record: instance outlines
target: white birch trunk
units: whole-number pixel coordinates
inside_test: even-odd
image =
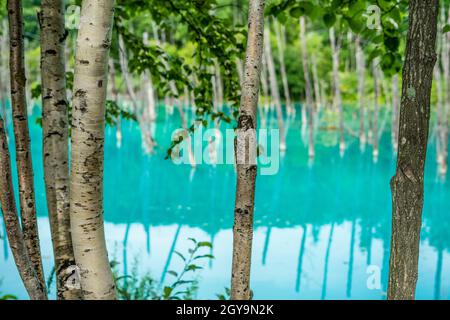
[[[237,173],[236,198],[235,202],[233,236],[233,256],[232,265],[231,300],[248,300],[252,298],[252,293],[250,287],[250,276],[253,230],[253,219],[256,176],[257,172],[256,159],[256,137],[250,138],[257,128],[256,119],[259,91],[260,75],[264,36],[264,0],[249,0],[249,19],[245,69],[242,87],[241,103],[239,113],[237,136],[235,143],[235,158],[248,160],[236,163]]]
[[[358,35],[356,38],[356,65],[358,77],[358,101],[360,110],[359,117],[359,123],[360,121],[359,130],[360,147],[362,151],[365,146],[366,142],[365,123],[365,66],[364,55],[361,44],[361,39]]]
[[[334,89],[334,98],[333,103],[335,111],[337,108],[339,115],[339,136],[340,134],[339,143],[339,147],[341,156],[343,156],[345,149],[345,142],[344,121],[344,117],[342,101],[341,93],[340,88],[339,63],[340,49],[340,41],[336,42],[335,30],[332,27],[329,31],[332,54],[333,79]]]
[[[300,39],[302,59],[303,67],[303,71],[305,83],[306,106],[309,112],[308,123],[309,130],[308,151],[308,155],[310,159],[314,158],[315,154],[314,143],[314,120],[315,112],[313,103],[312,92],[312,88],[310,76],[309,72],[308,59],[307,47],[306,38],[306,31],[305,18],[301,16],[300,21]]]
[[[276,111],[277,115],[278,128],[280,133],[280,150],[285,151],[286,149],[285,134],[283,116],[280,99],[279,91],[276,78],[276,73],[272,53],[269,34],[269,29],[267,28],[264,32],[264,40],[265,56],[267,60],[267,65],[272,98],[275,106]]]
[[[284,42],[285,34],[285,26],[281,25],[274,19],[274,26],[277,44],[278,52],[278,56],[280,65],[280,69],[283,88],[284,96],[287,110],[291,115],[293,107],[291,101],[289,88],[286,70],[285,61],[285,40]]]
[[[72,238],[76,262],[79,269],[82,294],[84,300],[107,300],[116,298],[115,287],[109,262],[105,239],[103,216],[103,169],[104,147],[105,109],[108,69],[108,58],[113,24],[114,0],[82,0],[80,26],[78,31],[74,83],[74,92],[72,130],[71,168],[70,187],[70,209]]]

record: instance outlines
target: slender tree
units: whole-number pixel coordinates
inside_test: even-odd
[[[5,132],[3,117],[0,114],[0,197],[1,209],[3,216],[7,236],[14,259],[20,275],[26,289],[31,299],[36,300],[47,300],[45,288],[42,284],[31,261],[25,242],[23,233],[19,222],[13,189],[10,158],[8,143]]]
[[[410,0],[409,5],[409,26],[407,38],[405,63],[403,69],[402,97],[401,102],[398,153],[396,172],[391,181],[392,197],[392,230],[389,279],[388,286],[388,299],[414,299],[418,272],[418,264],[424,190],[424,170],[427,148],[430,113],[430,100],[434,66],[436,61],[436,53],[435,49],[439,0]]]
[[[345,145],[344,118],[342,101],[340,85],[339,64],[340,50],[340,39],[336,40],[335,32],[335,28],[330,28],[329,32],[331,48],[332,49],[333,83],[334,89],[333,102],[334,108],[338,110],[339,118],[339,147],[341,155],[343,155],[345,151]]]
[[[309,61],[307,49],[306,34],[306,29],[305,18],[303,15],[300,19],[300,39],[303,69],[305,84],[306,107],[308,110],[308,123],[309,131],[308,150],[308,154],[309,158],[314,158],[315,154],[314,143],[314,117],[315,113],[312,94],[312,86],[311,79],[309,71]]]
[[[74,287],[67,287],[66,282],[71,273],[66,268],[75,265],[75,261],[70,231],[69,190],[68,145],[68,104],[66,94],[65,65],[65,41],[67,34],[65,29],[64,14],[64,0],[41,0],[41,10],[38,15],[41,32],[41,61],[43,149],[44,176],[55,263],[57,292],[58,299],[80,299],[80,291]]]
[[[257,172],[256,161],[256,139],[246,139],[251,135],[255,135],[257,115],[257,109],[260,78],[261,62],[264,38],[264,0],[249,0],[248,27],[248,34],[245,67],[242,88],[241,102],[239,112],[237,136],[235,144],[235,155],[237,160],[243,159],[248,161],[237,162],[236,166],[237,172],[237,179],[233,234],[233,258],[232,265],[231,298],[235,300],[247,300],[251,298],[250,281],[251,255],[253,232],[253,220],[256,176]]]
[[[25,74],[23,21],[22,4],[22,0],[8,0],[7,4],[9,23],[10,47],[10,81],[11,99],[15,142],[16,156],[16,161],[19,184],[20,213],[22,225],[23,234],[30,258],[42,287],[45,288],[45,280],[42,265],[37,222],[36,215],[36,209],[34,189],[32,161],[30,143],[26,97],[26,78]]]
[[[283,118],[283,114],[281,106],[280,96],[276,76],[276,72],[272,52],[269,34],[270,36],[269,27],[264,32],[264,38],[265,56],[267,63],[267,69],[269,77],[269,81],[271,94],[275,107],[277,118],[278,128],[280,132],[280,150],[285,152],[286,148],[284,123]]]
[[[373,146],[372,154],[374,162],[376,162],[378,158],[379,151],[378,142],[378,128],[379,108],[380,84],[378,64],[379,64],[379,59],[374,59],[372,63],[372,72],[374,91],[374,98],[373,121],[373,128],[372,148]]]
[[[285,26],[280,24],[274,18],[274,27],[276,38],[278,51],[278,55],[282,82],[285,101],[287,111],[291,113],[293,107],[291,103],[290,92],[288,82],[286,69],[285,62]]]
[[[358,98],[360,111],[359,118],[360,122],[359,131],[359,136],[361,149],[363,149],[366,143],[365,122],[365,66],[364,55],[361,43],[361,39],[360,36],[356,36],[355,44],[356,48],[356,66],[358,78]]]
[[[75,67],[72,130],[70,193],[70,214],[73,245],[76,261],[80,271],[80,280],[83,299],[115,299],[115,288],[107,253],[104,230],[103,213],[103,168],[104,146],[105,108],[109,50],[111,43],[111,37],[114,8],[114,0],[83,0],[82,4],[80,24],[78,32]]]

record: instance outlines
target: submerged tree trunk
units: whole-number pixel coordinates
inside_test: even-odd
[[[340,41],[336,42],[335,31],[332,27],[329,32],[332,52],[333,79],[334,87],[334,100],[333,104],[335,109],[338,109],[339,119],[339,144],[340,154],[343,155],[345,151],[345,141],[344,122],[344,118],[342,100],[340,88],[339,64],[340,48]]]
[[[373,122],[373,127],[372,148],[373,146],[372,154],[374,162],[377,162],[378,158],[379,151],[378,144],[378,128],[379,106],[379,91],[380,87],[379,82],[379,71],[378,69],[379,59],[374,59],[372,66],[372,71],[374,90],[374,99]]]
[[[269,35],[269,29],[264,30],[264,41],[265,55],[267,63],[267,69],[269,76],[269,81],[271,90],[271,94],[276,111],[277,115],[278,128],[280,133],[280,150],[285,151],[286,149],[285,134],[283,117],[278,86],[276,78],[276,72],[273,59],[272,52]]]
[[[41,32],[41,66],[42,88],[42,116],[43,138],[43,156],[45,184],[55,263],[57,293],[58,299],[80,299],[80,293],[78,289],[71,289],[66,286],[67,279],[71,274],[67,268],[75,265],[75,261],[70,231],[68,152],[68,105],[66,93],[64,43],[67,35],[64,20],[64,0],[41,0],[41,10],[38,15]]]
[[[361,149],[363,149],[366,143],[365,122],[365,66],[364,55],[361,44],[361,40],[360,36],[356,36],[356,64],[358,79],[358,99],[360,111],[359,116],[360,123],[359,128],[359,136]]]
[[[13,256],[20,275],[26,289],[29,295],[31,300],[44,300],[47,298],[45,288],[38,277],[29,255],[25,242],[23,233],[19,222],[13,189],[10,158],[8,144],[5,132],[3,117],[0,114],[0,197],[1,209],[8,239]]]
[[[410,0],[409,5],[409,28],[407,38],[405,62],[403,72],[403,78],[399,133],[399,145],[396,172],[391,181],[393,210],[390,267],[388,289],[388,299],[414,299],[418,272],[418,263],[424,187],[424,170],[427,148],[430,112],[430,99],[433,76],[433,70],[436,59],[435,45],[437,32],[438,0]]]
[[[116,299],[115,288],[107,253],[104,230],[103,213],[103,172],[105,109],[109,48],[111,44],[111,37],[114,6],[114,0],[84,0],[82,4],[80,26],[78,33],[74,85],[73,117],[72,124],[71,174],[70,187],[70,212],[72,236],[76,262],[80,270],[80,279],[83,298],[87,300],[108,299]]]
[[[26,98],[26,83],[24,54],[22,1],[18,0],[8,0],[7,4],[9,21],[10,41],[10,63],[11,99],[15,141],[17,170],[19,183],[19,189],[20,209],[23,234],[30,258],[42,287],[45,288],[45,280],[42,265],[37,222],[32,163]]]
[[[305,89],[306,103],[308,111],[308,123],[309,131],[308,150],[308,154],[309,158],[314,158],[315,154],[314,143],[314,118],[315,112],[313,102],[312,93],[312,89],[311,80],[309,72],[308,59],[307,47],[306,38],[306,33],[305,18],[302,16],[300,19],[300,39],[302,58],[304,79],[305,81]]]
[[[240,111],[238,123],[237,137],[235,141],[235,150],[237,173],[237,179],[233,234],[233,255],[231,289],[231,300],[249,300],[252,296],[250,285],[250,275],[253,229],[253,220],[256,174],[257,174],[256,157],[256,120],[262,55],[264,36],[264,0],[249,0],[248,34],[244,78],[242,84],[242,90]]]
[[[284,42],[285,34],[285,29],[283,25],[280,25],[275,19],[274,26],[275,32],[278,50],[278,55],[279,59],[281,76],[283,87],[286,109],[291,113],[293,107],[291,103],[290,93],[289,88],[286,70],[285,61],[285,40]]]
[[[315,103],[316,113],[319,114],[323,104],[321,94],[320,84],[319,79],[317,67],[317,59],[315,55],[314,55],[310,58],[312,58],[312,62],[313,80],[314,93],[315,99]]]

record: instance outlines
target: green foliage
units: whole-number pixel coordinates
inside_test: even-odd
[[[159,1],[155,0],[118,0],[115,18],[115,31],[122,35],[127,49],[131,54],[129,63],[130,71],[139,74],[147,70],[154,76],[159,86],[164,88],[164,94],[178,95],[170,90],[169,83],[175,84],[178,93],[183,91],[186,86],[194,95],[196,122],[202,122],[217,119],[228,123],[238,115],[238,109],[240,89],[235,62],[237,58],[241,58],[245,43],[245,28],[241,26],[233,26],[229,20],[220,17],[215,10],[217,4],[217,0],[196,1],[174,0]],[[174,26],[183,33],[184,44],[192,42],[194,49],[190,56],[184,57],[179,54],[177,41],[168,44],[156,42],[145,44],[142,39],[134,35],[139,33],[130,32],[145,16],[149,21],[153,20],[161,33],[170,35],[175,32]],[[229,113],[214,111],[211,79],[212,75],[211,68],[217,63],[223,76],[224,98],[227,102],[230,109]],[[177,140],[173,142],[167,153],[168,158],[176,144],[182,142]],[[193,133],[196,127],[193,123],[188,129],[188,133]],[[155,28],[141,23],[140,28]],[[178,49],[170,51],[171,46]]]
[[[168,274],[172,275],[175,279],[171,285],[164,287],[163,292],[162,299],[167,300],[192,300],[198,288],[198,280],[194,278],[186,278],[195,274],[197,270],[204,269],[198,263],[205,260],[213,259],[214,257],[209,254],[201,254],[200,251],[203,248],[212,248],[212,244],[209,242],[199,242],[193,238],[189,238],[193,245],[188,251],[188,255],[186,256],[177,251],[174,252],[184,262],[184,266],[181,272],[176,272],[172,270],[168,271]]]
[[[117,269],[118,263],[114,261],[112,264],[113,274],[115,282],[117,295],[120,300],[159,300],[160,296],[157,292],[157,284],[153,278],[147,273],[140,277],[137,268],[138,264],[136,260],[132,268],[131,275],[126,275],[120,276]]]
[[[289,12],[290,16],[297,19],[301,16],[307,16],[315,24],[321,23],[324,28],[335,28],[343,34],[349,29],[355,34],[359,34],[367,45],[365,47],[369,55],[369,64],[376,56],[381,58],[381,66],[383,70],[388,76],[400,72],[403,62],[400,54],[401,42],[407,30],[407,17],[406,15],[408,2],[404,0],[314,0],[306,1],[284,0],[278,0],[270,3],[266,10],[266,14],[276,16],[280,22],[285,23],[285,12]],[[380,16],[375,20],[380,22],[379,28],[373,28],[369,26],[371,19],[376,18],[376,14]],[[380,9],[369,10],[374,4]]]
[[[138,260],[135,261],[132,268],[131,275],[126,275],[120,276],[117,268],[118,264],[115,260],[111,264],[116,287],[117,294],[120,300],[190,300],[194,299],[198,289],[197,271],[204,268],[198,263],[215,258],[212,255],[201,253],[202,248],[212,248],[211,242],[200,242],[190,237],[189,240],[192,244],[187,253],[183,254],[177,251],[173,252],[183,261],[182,269],[177,271],[170,270],[166,273],[176,279],[169,285],[167,285],[160,289],[163,284],[158,282],[151,277],[149,273],[139,276],[138,269]]]
[[[119,118],[130,120],[137,121],[135,114],[132,113],[120,107],[116,101],[107,100],[105,106],[105,121],[107,125],[111,126],[115,126],[117,123]],[[42,94],[42,89],[41,84],[36,82],[31,89],[32,99],[39,99]],[[72,92],[73,88],[74,73],[71,71],[66,71],[66,89]],[[68,100],[68,110],[69,124],[71,123],[72,115],[72,103]],[[42,127],[42,117],[37,117],[35,123]]]
[[[220,294],[216,294],[217,298],[220,300],[230,300],[231,296],[231,292],[230,288],[226,287],[224,289],[225,292]]]

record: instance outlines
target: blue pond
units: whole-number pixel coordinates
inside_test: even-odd
[[[257,182],[252,270],[252,287],[255,299],[384,299],[388,275],[391,203],[389,181],[394,171],[395,161],[388,131],[381,136],[379,160],[374,164],[370,145],[361,153],[357,139],[348,136],[347,150],[342,158],[339,154],[336,133],[319,131],[316,137],[316,157],[313,164],[309,163],[307,155],[306,134],[302,133],[298,113],[297,120],[288,122],[287,145],[289,150],[281,157],[279,172],[275,175],[258,176]],[[122,145],[118,149],[115,128],[106,128],[104,200],[106,235],[110,258],[119,261],[119,271],[127,275],[134,267],[142,274],[149,272],[156,280],[168,283],[173,279],[166,271],[179,269],[182,262],[173,251],[186,252],[190,245],[188,238],[212,242],[215,259],[206,263],[199,273],[199,290],[197,298],[214,299],[229,286],[231,270],[232,230],[235,189],[235,174],[233,165],[200,165],[193,171],[189,165],[177,165],[164,158],[173,131],[180,122],[177,111],[168,120],[165,111],[161,108],[154,133],[159,144],[156,154],[149,156],[142,151],[140,130],[136,123],[122,122]],[[417,299],[450,299],[450,184],[438,178],[434,142],[430,143],[426,171],[426,190],[417,293]],[[43,180],[41,128],[33,123],[39,108],[35,108],[30,124],[40,235],[46,275],[50,274],[53,262]],[[0,220],[0,291],[26,299],[26,293],[22,285],[6,240],[4,222]],[[270,118],[269,125],[276,126],[275,118]]]

